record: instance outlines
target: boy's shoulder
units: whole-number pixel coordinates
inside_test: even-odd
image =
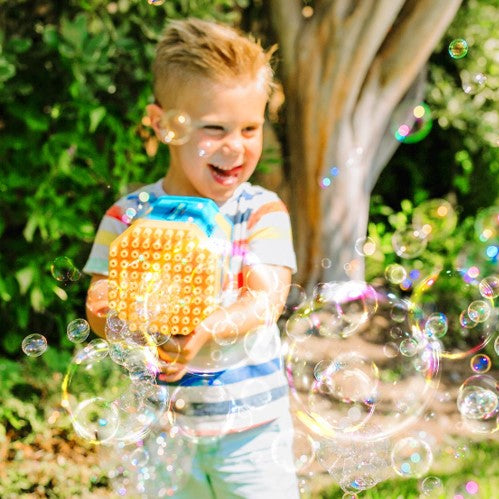
[[[248,205],[258,206],[270,202],[280,201],[279,196],[275,192],[254,183],[246,182],[241,185],[233,199],[239,203],[244,202]]]

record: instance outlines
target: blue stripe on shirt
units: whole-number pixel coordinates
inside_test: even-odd
[[[163,382],[158,376],[158,384],[170,386],[199,386],[224,385],[236,383],[252,378],[266,376],[274,373],[282,369],[282,360],[278,357],[265,363],[256,365],[248,365],[233,369],[206,373],[188,373],[179,381],[172,383]]]

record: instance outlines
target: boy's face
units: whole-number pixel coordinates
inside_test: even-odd
[[[189,115],[192,121],[193,129],[190,140],[182,145],[170,145],[171,161],[163,186],[167,194],[206,197],[222,203],[230,198],[238,186],[247,181],[254,171],[262,151],[262,133],[267,95],[259,80],[231,81],[219,83],[203,78],[191,84],[179,92],[175,107]],[[150,105],[148,108],[149,118],[158,135],[161,139],[160,120],[162,111],[158,106]]]

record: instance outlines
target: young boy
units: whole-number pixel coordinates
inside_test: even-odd
[[[296,478],[293,472],[292,433],[287,386],[281,359],[279,333],[275,321],[284,306],[295,263],[289,218],[285,207],[276,194],[248,182],[261,155],[264,113],[272,83],[271,51],[264,51],[259,44],[228,27],[195,19],[170,22],[159,44],[153,64],[155,103],[146,107],[153,131],[161,142],[170,142],[163,118],[165,111],[176,109],[189,116],[193,127],[188,140],[180,144],[169,143],[170,164],[165,177],[120,200],[105,213],[84,271],[92,275],[91,284],[108,276],[108,252],[110,242],[128,228],[129,222],[124,215],[129,208],[137,209],[139,197],[192,196],[212,199],[233,224],[232,252],[230,264],[231,287],[239,290],[235,297],[203,320],[189,335],[173,337],[157,349],[164,368],[159,381],[167,382],[172,393],[184,389],[195,402],[179,419],[179,426],[196,437],[197,451],[189,481],[174,497],[197,498],[298,498]],[[87,317],[95,332],[104,336],[105,316],[88,297]],[[203,374],[204,364],[210,375]]]

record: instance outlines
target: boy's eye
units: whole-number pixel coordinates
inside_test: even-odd
[[[203,130],[209,133],[214,134],[223,134],[225,131],[224,127],[219,125],[205,125],[204,127],[203,125]]]

